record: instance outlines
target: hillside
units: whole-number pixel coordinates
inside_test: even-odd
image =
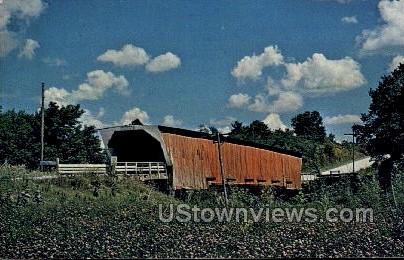
[[[181,223],[177,221],[165,224],[158,219],[158,205],[162,204],[167,211],[170,203],[177,205],[184,202],[168,196],[129,178],[119,179],[90,175],[77,177],[42,180],[30,180],[25,177],[33,174],[18,168],[4,168],[0,169],[0,208],[0,258],[33,258],[48,257],[67,258],[102,257],[106,258],[117,257],[121,258],[144,257],[270,257],[293,256],[395,256],[404,255],[403,237],[397,233],[397,223],[402,223],[402,217],[398,219],[389,209],[391,204],[377,193],[377,184],[370,178],[363,177],[359,191],[353,196],[349,185],[337,184],[326,189],[317,187],[315,192],[308,190],[288,200],[278,197],[270,190],[256,196],[240,190],[233,190],[230,199],[229,207],[285,207],[315,207],[321,213],[327,207],[373,207],[375,223],[317,222],[313,223],[301,222],[239,222]],[[221,196],[201,191],[185,194],[185,203],[202,207],[223,207]],[[404,206],[404,198],[397,198],[400,206]],[[348,180],[341,180],[346,184]]]

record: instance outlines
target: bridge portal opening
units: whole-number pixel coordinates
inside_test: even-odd
[[[132,130],[128,131],[118,131],[113,134],[108,144],[112,156],[117,156],[118,162],[162,162],[166,163],[163,150],[159,141],[143,130]]]

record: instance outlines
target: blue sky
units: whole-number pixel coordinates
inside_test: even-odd
[[[404,21],[401,17],[404,10],[404,2],[347,0],[267,1],[90,1],[3,0],[0,6],[0,97],[3,108],[33,111],[39,106],[41,81],[47,85],[47,100],[54,100],[61,104],[78,103],[87,111],[83,122],[106,126],[125,123],[137,117],[149,123],[170,125],[193,129],[203,123],[226,129],[231,121],[236,119],[249,124],[254,119],[262,120],[273,128],[290,127],[290,119],[298,113],[308,110],[318,110],[323,116],[328,131],[340,136],[356,123],[360,114],[366,112],[369,104],[368,89],[376,87],[381,75],[389,73],[390,67],[404,59]]]

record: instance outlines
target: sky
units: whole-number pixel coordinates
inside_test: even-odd
[[[82,122],[100,127],[127,124],[137,117],[145,123],[195,129],[202,124],[211,125],[228,132],[231,121],[237,120],[248,124],[254,120],[261,120],[273,129],[289,129],[291,118],[300,112],[316,110],[321,113],[328,133],[333,133],[341,140],[354,123],[360,123],[360,113],[366,113],[370,103],[368,89],[377,87],[380,78],[388,73],[404,60],[404,1],[341,0],[263,1],[212,1],[163,1],[73,0],[67,1],[45,0],[0,0],[0,99],[3,110],[12,109],[33,112],[40,106],[41,81],[46,84],[46,100],[56,102],[61,105],[80,104],[85,111]]]

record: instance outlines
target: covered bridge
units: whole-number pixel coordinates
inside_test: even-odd
[[[163,126],[141,125],[128,125],[99,129],[103,146],[108,149],[110,156],[117,156],[118,168],[128,164],[143,165],[150,168],[163,166],[170,185],[173,189],[205,189],[212,185],[222,185],[222,174],[226,183],[237,185],[271,185],[283,187],[290,189],[298,189],[301,185],[301,154],[254,143],[219,136],[222,140],[219,147],[215,136],[200,132]]]

